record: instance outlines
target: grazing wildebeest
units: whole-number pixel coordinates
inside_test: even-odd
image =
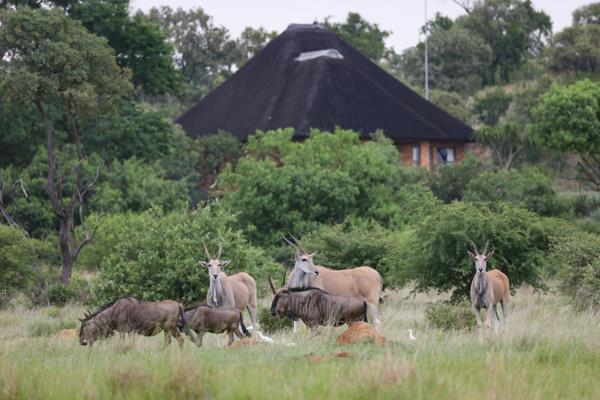
[[[346,297],[359,296],[366,301],[370,322],[377,326],[380,324],[379,303],[381,301],[383,284],[381,276],[377,271],[370,267],[364,266],[354,268],[338,270],[330,269],[319,265],[315,266],[312,258],[316,253],[310,254],[303,249],[293,236],[294,243],[284,237],[284,239],[295,251],[295,266],[287,284],[287,288],[319,288],[333,295]]]
[[[287,317],[293,320],[301,319],[308,327],[314,330],[317,326],[323,325],[338,326],[345,324],[350,324],[357,321],[367,321],[367,304],[360,296],[338,296],[330,294],[323,290],[318,288],[282,288],[276,292],[269,275],[269,282],[274,295],[270,311],[272,315],[277,315],[281,317]]]
[[[233,307],[242,311],[246,308],[248,309],[253,329],[259,330],[259,325],[257,319],[257,293],[255,280],[246,272],[241,272],[228,276],[222,271],[231,261],[220,261],[222,247],[219,243],[217,258],[212,258],[205,244],[203,243],[205,252],[208,262],[200,261],[200,264],[208,269],[210,282],[209,289],[207,295],[207,304],[216,307]]]
[[[102,306],[94,313],[86,313],[83,319],[79,333],[79,340],[82,345],[91,345],[98,339],[109,337],[116,331],[120,333],[123,338],[126,333],[135,333],[146,336],[154,336],[161,332],[165,334],[165,347],[170,344],[172,335],[178,342],[183,347],[183,338],[180,333],[185,323],[183,314],[184,310],[181,304],[170,300],[154,302],[141,301],[133,297],[124,297]]]
[[[496,269],[486,272],[487,260],[491,258],[494,252],[493,250],[488,252],[489,241],[486,243],[482,254],[480,254],[475,244],[471,242],[474,252],[468,251],[469,256],[474,260],[475,264],[476,272],[471,284],[470,293],[471,302],[476,316],[479,329],[481,335],[482,322],[480,312],[482,307],[486,309],[487,315],[485,325],[489,327],[492,320],[494,323],[494,328],[496,335],[498,332],[500,321],[497,310],[497,304],[500,303],[502,307],[504,322],[508,322],[508,304],[510,300],[509,281],[508,277],[502,272]]]
[[[242,312],[236,308],[231,308],[215,307],[208,305],[202,305],[184,310],[185,325],[184,330],[185,333],[199,348],[202,344],[202,337],[206,332],[218,334],[219,333],[227,332],[229,336],[228,345],[232,344],[234,340],[234,334],[239,338],[250,335],[243,322]],[[197,338],[194,338],[190,331],[190,329],[198,334]]]

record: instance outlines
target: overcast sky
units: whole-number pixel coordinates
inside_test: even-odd
[[[298,1],[282,0],[132,0],[133,9],[141,9],[145,11],[155,6],[168,5],[174,8],[181,7],[185,9],[200,7],[213,17],[215,24],[225,26],[236,38],[246,26],[267,28],[281,33],[290,23],[308,23],[331,16],[334,21],[343,21],[349,11],[358,12],[369,21],[378,23],[381,28],[393,32],[387,43],[399,51],[416,44],[419,39],[419,29],[424,23],[424,0],[304,0]],[[544,10],[552,19],[554,33],[571,24],[571,15],[573,10],[583,5],[592,3],[592,0],[533,0],[534,8]],[[433,16],[436,11],[453,18],[465,12],[450,0],[428,0],[428,16]]]

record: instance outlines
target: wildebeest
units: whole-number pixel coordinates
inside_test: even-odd
[[[184,311],[185,326],[183,330],[188,337],[199,347],[202,345],[202,340],[203,336],[206,332],[218,334],[219,333],[227,332],[229,336],[228,345],[232,344],[234,340],[234,334],[239,338],[250,335],[243,322],[242,312],[236,308],[225,308],[221,307],[219,308],[208,305],[199,305],[201,306],[191,308]],[[190,329],[199,334],[195,339],[191,333]]]
[[[486,271],[487,261],[493,256],[494,250],[488,252],[489,241],[486,243],[482,254],[480,254],[475,244],[471,242],[474,252],[468,251],[469,256],[474,260],[475,264],[476,272],[471,284],[470,293],[471,302],[477,319],[477,323],[481,334],[482,322],[480,312],[481,308],[485,308],[487,312],[487,316],[485,325],[490,327],[490,321],[494,321],[494,328],[496,335],[498,332],[500,321],[497,310],[497,304],[500,303],[502,307],[504,322],[508,322],[508,304],[510,300],[509,281],[508,277],[502,272],[496,269],[490,271]]]
[[[380,325],[379,303],[382,296],[383,282],[380,274],[371,267],[363,266],[354,268],[338,270],[330,269],[319,265],[315,266],[312,258],[316,253],[310,254],[303,249],[293,236],[294,243],[284,237],[284,239],[295,251],[295,266],[287,284],[287,288],[319,288],[332,295],[348,297],[359,296],[366,301],[370,322],[376,325]]]
[[[276,291],[269,276],[269,282],[274,295],[270,311],[272,315],[276,315],[294,320],[300,319],[313,330],[318,326],[323,325],[339,326],[345,324],[350,324],[357,321],[367,321],[367,304],[360,296],[348,296],[350,297],[332,295],[321,289],[317,288],[283,288]]]
[[[230,261],[220,261],[221,251],[221,247],[220,243],[216,258],[212,258],[205,244],[203,243],[205,252],[208,262],[200,261],[200,264],[208,269],[210,282],[209,289],[207,295],[207,304],[216,307],[233,307],[242,311],[246,308],[248,309],[253,329],[259,330],[259,325],[257,319],[257,299],[256,282],[248,273],[240,272],[228,277],[221,269],[229,265]]]
[[[135,333],[146,336],[154,336],[161,332],[165,334],[165,347],[170,344],[172,335],[182,348],[183,338],[180,333],[185,323],[183,314],[184,310],[181,304],[170,300],[154,302],[141,301],[133,297],[125,297],[101,306],[95,313],[87,313],[81,321],[81,325],[79,333],[79,340],[81,345],[91,345],[97,340],[111,336],[115,331],[120,332],[123,337],[127,333]]]

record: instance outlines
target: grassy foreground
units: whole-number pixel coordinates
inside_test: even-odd
[[[384,322],[382,332],[389,342],[385,349],[365,344],[341,347],[335,345],[335,338],[344,328],[323,329],[317,338],[310,338],[303,329],[296,336],[289,332],[275,335],[276,344],[262,344],[250,347],[224,348],[225,337],[206,334],[204,347],[198,350],[187,340],[183,352],[173,343],[170,348],[161,351],[162,337],[146,338],[138,337],[124,342],[115,337],[90,348],[82,347],[74,340],[55,339],[52,334],[58,329],[71,326],[83,309],[72,307],[29,310],[17,309],[0,312],[0,399],[88,399],[129,398],[137,399],[270,398],[354,398],[501,399],[600,398],[600,318],[591,313],[573,313],[560,297],[520,289],[513,301],[510,325],[497,340],[489,336],[480,344],[476,332],[444,332],[428,328],[423,318],[424,304],[438,296],[406,297],[407,292],[396,292],[387,297],[383,309]],[[330,357],[319,361],[305,356],[310,353],[326,356],[342,351],[349,352],[349,357]],[[417,343],[409,342],[407,328],[413,328],[417,337]]]

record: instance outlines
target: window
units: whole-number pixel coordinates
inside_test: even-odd
[[[455,162],[456,158],[455,157],[455,148],[453,147],[437,147],[436,150],[436,162],[440,164],[444,164],[451,163]]]
[[[421,149],[419,144],[414,144],[412,150],[412,163],[417,166],[420,165],[421,159]]]

